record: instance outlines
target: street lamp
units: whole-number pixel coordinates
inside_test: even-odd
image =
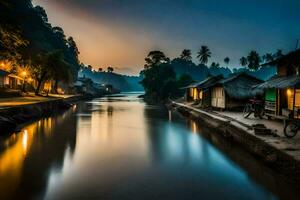
[[[22,73],[23,79],[23,83],[22,92],[25,92],[25,81],[27,73],[28,72],[24,71]]]

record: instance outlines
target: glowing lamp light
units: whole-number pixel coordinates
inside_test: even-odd
[[[291,89],[288,89],[287,91],[287,95],[290,96],[292,95],[292,93]]]
[[[24,77],[28,74],[27,73],[26,71],[23,71],[22,74]]]

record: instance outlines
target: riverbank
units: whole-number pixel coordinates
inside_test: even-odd
[[[175,109],[185,116],[194,118],[199,123],[213,129],[217,133],[235,142],[240,144],[243,148],[251,153],[268,165],[274,169],[278,170],[283,173],[300,178],[300,147],[298,142],[282,137],[278,132],[267,128],[263,131],[258,133],[253,124],[246,123],[238,119],[231,116],[227,113],[227,115],[221,114],[217,112],[209,111],[196,108],[190,105],[179,103],[173,101],[171,104],[172,109]]]
[[[49,98],[37,97],[35,102],[32,98],[13,99],[10,100],[10,104],[8,104],[3,101],[3,106],[0,107],[0,134],[8,134],[12,132],[18,131],[19,127],[26,123],[33,121],[42,117],[46,116],[69,109],[72,105],[72,104],[82,100],[89,99],[93,98],[91,96],[87,96],[77,95],[77,96],[55,97]]]

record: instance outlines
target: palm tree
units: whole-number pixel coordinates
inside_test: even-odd
[[[217,68],[221,65],[219,63],[213,62],[212,62],[210,67],[213,68]]]
[[[186,61],[191,61],[192,60],[192,56],[190,55],[192,55],[191,50],[188,49],[184,49],[181,54],[180,57],[182,59]]]
[[[208,60],[211,56],[211,53],[208,47],[206,46],[201,46],[201,47],[198,53],[197,58],[199,58],[200,63],[203,64],[207,64]]]
[[[240,63],[242,66],[246,66],[248,63],[248,61],[246,57],[241,57],[240,59]]]
[[[248,68],[255,71],[259,68],[261,60],[260,56],[259,55],[256,51],[251,51],[247,57],[248,63]]]
[[[112,73],[114,70],[114,68],[109,66],[108,68],[107,66],[107,71],[108,73]]]
[[[266,62],[270,62],[274,60],[274,58],[272,54],[270,53],[266,53],[266,54],[262,56],[263,61]]]
[[[283,56],[283,53],[281,49],[278,49],[276,53],[274,55],[275,58],[279,58],[279,57]]]
[[[224,60],[224,62],[227,66],[229,64],[230,60],[229,56],[228,58],[227,56]]]

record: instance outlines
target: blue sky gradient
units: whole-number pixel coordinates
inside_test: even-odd
[[[147,51],[158,49],[163,51],[172,58],[177,57],[184,48],[192,49],[194,58],[201,45],[208,45],[212,52],[211,62],[219,62],[223,65],[223,59],[227,56],[231,58],[230,67],[239,67],[239,57],[247,55],[250,50],[256,50],[261,53],[273,52],[280,48],[287,52],[295,48],[296,40],[300,38],[300,17],[299,13],[300,1],[294,0],[205,0],[151,0],[34,0],[34,4],[39,4],[46,8],[51,23],[64,27],[68,35],[73,35],[78,43],[81,51],[81,58],[83,62],[91,64],[96,67],[105,67],[111,65],[121,72],[131,74],[136,74],[141,70]]]

